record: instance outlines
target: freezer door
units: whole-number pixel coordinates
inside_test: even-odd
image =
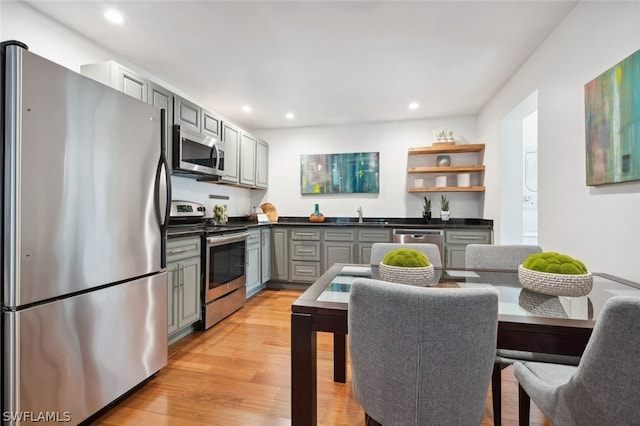
[[[13,420],[26,413],[37,417],[41,413],[54,413],[60,420],[65,418],[72,424],[77,424],[119,397],[162,368],[167,362],[167,274],[164,272],[156,275],[15,312],[4,312],[5,340],[3,398],[3,416],[13,416]],[[3,422],[13,423],[4,417]]]
[[[5,268],[5,307],[20,306],[110,283],[126,280],[161,270],[162,239],[161,216],[158,199],[162,197],[160,165],[162,143],[160,110],[24,50],[17,49],[7,56],[5,122],[6,126],[4,186]]]

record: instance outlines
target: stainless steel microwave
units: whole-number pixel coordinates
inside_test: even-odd
[[[173,173],[181,175],[192,175],[195,177],[203,177],[218,178],[224,175],[224,143],[213,137],[193,132],[183,128],[179,125],[174,125],[173,150]]]

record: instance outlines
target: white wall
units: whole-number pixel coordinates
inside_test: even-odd
[[[640,2],[580,2],[535,53],[485,107],[478,117],[478,134],[481,139],[500,142],[500,123],[505,116],[534,90],[538,89],[538,162],[539,242],[543,249],[563,252],[583,260],[590,270],[608,272],[631,280],[640,281],[640,246],[637,242],[640,236],[640,181],[587,188],[585,176],[585,136],[584,85],[640,48]],[[487,188],[484,215],[496,219],[495,229],[499,229],[500,170],[495,167],[487,168],[486,175]],[[487,148],[486,164],[498,165],[500,152],[497,144]]]
[[[183,96],[193,100],[194,98],[152,75],[152,71],[139,69],[126,59],[79,35],[20,2],[11,1],[0,3],[0,40],[18,40],[26,44],[32,52],[79,73],[81,65],[111,60],[115,61]],[[251,208],[251,190],[195,181],[194,179],[172,177],[172,198],[201,202],[207,206],[208,216],[212,216],[212,207],[216,204],[228,204],[229,216],[239,216],[249,213]],[[208,198],[210,194],[230,197],[228,201]],[[257,191],[258,194],[265,191]]]
[[[263,200],[274,204],[280,216],[307,216],[313,212],[315,202],[319,203],[321,212],[326,216],[357,217],[356,209],[362,205],[364,217],[422,217],[422,196],[431,196],[433,216],[439,217],[440,208],[438,201],[441,193],[407,193],[408,147],[431,146],[434,129],[453,129],[455,138],[461,143],[476,143],[476,116],[465,116],[438,119],[358,124],[338,126],[297,128],[253,131],[261,138],[268,141],[270,151],[269,188]],[[376,194],[351,194],[301,195],[300,190],[300,154],[349,153],[354,152],[380,152],[380,192]],[[446,195],[450,199],[451,218],[474,218],[481,216],[483,195],[479,193],[451,193]]]
[[[281,215],[308,215],[318,202],[324,214],[334,216],[356,216],[355,209],[361,205],[366,216],[419,217],[421,194],[407,194],[407,147],[429,145],[433,129],[450,128],[466,142],[486,142],[485,194],[451,194],[453,217],[482,217],[494,219],[498,231],[500,216],[500,123],[507,114],[536,89],[539,95],[539,240],[544,249],[566,252],[585,261],[592,270],[609,272],[640,282],[640,247],[636,242],[640,235],[640,183],[636,182],[596,187],[585,186],[584,84],[640,48],[640,2],[580,2],[568,17],[483,110],[478,117],[466,117],[320,128],[305,128],[255,132],[270,143],[270,190],[266,193],[197,182],[182,178],[174,178],[174,198],[186,198],[212,205],[219,201],[209,199],[209,194],[229,196],[230,215],[242,214],[264,201],[274,202]],[[113,59],[135,70],[135,65],[48,19],[19,2],[2,2],[0,8],[0,36],[2,40],[17,39],[27,43],[32,51],[76,71],[84,64]],[[381,191],[378,195],[340,196],[301,196],[299,189],[299,154],[360,151],[380,151]],[[181,92],[169,84],[158,81],[169,89]]]
[[[356,207],[363,206],[365,217],[421,217],[421,194],[408,194],[407,189],[407,147],[430,145],[434,129],[451,128],[460,142],[475,143],[475,116],[392,123],[381,123],[319,128],[305,128],[254,132],[270,144],[270,160],[269,169],[270,189],[267,194],[262,190],[250,190],[215,184],[198,182],[192,179],[172,177],[172,198],[198,201],[206,205],[210,215],[212,206],[217,203],[227,203],[230,216],[239,216],[250,213],[253,207],[267,201],[274,202],[281,216],[306,216],[312,212],[314,203],[320,203],[322,212],[329,216],[355,216]],[[79,73],[82,64],[113,60],[181,95],[196,101],[192,96],[153,76],[152,70],[141,70],[124,58],[73,32],[20,2],[2,2],[0,36],[2,40],[16,39],[26,43],[31,51]],[[299,154],[360,152],[363,151],[380,151],[381,193],[373,195],[357,195],[301,197],[299,183]],[[481,217],[483,196],[478,194],[448,194],[453,217]],[[441,194],[432,194],[434,218],[439,216],[439,205],[435,201]],[[210,199],[209,195],[227,196],[229,200]]]

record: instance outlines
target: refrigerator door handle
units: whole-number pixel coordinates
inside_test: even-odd
[[[162,146],[160,158],[156,172],[155,183],[156,190],[155,197],[156,216],[163,236],[161,244],[161,267],[166,268],[166,232],[171,205],[171,183],[170,179],[169,166],[166,153],[167,145],[166,120],[166,110],[161,109],[161,140]]]

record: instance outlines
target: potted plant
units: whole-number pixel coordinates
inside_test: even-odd
[[[388,252],[380,263],[379,268],[380,279],[392,282],[405,284],[425,286],[430,284],[434,274],[434,268],[427,256],[423,253],[414,249],[402,248]]]
[[[551,252],[543,252],[529,255],[518,268],[519,281],[523,287],[536,292],[556,296],[568,296],[573,297],[584,296],[591,291],[593,284],[593,277],[582,262],[567,255]]]
[[[426,223],[430,223],[432,215],[431,210],[431,201],[429,197],[424,196],[423,207],[423,217]]]
[[[445,222],[449,220],[450,216],[449,203],[449,201],[444,194],[442,194],[440,203],[441,207],[441,220]]]

